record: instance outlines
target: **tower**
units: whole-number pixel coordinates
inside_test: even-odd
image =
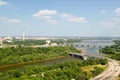
[[[25,33],[23,33],[22,38],[24,42],[25,39]]]

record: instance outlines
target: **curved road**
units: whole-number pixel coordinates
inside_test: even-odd
[[[109,65],[107,69],[107,70],[104,71],[104,72],[92,79],[90,80],[115,80],[115,79],[120,73],[120,64],[116,61],[112,59],[108,59],[108,63]]]

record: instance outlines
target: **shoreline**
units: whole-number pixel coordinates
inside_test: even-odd
[[[21,63],[13,64],[8,65],[0,66],[0,69],[3,69],[4,68],[17,66],[28,65],[32,63],[39,62],[43,62],[51,60],[53,60],[65,58],[70,56],[58,56],[60,57],[55,57],[42,60],[38,60],[26,62]]]

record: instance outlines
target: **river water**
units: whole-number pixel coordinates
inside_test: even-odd
[[[114,44],[115,43],[111,40],[84,40],[79,43],[76,43],[72,45],[78,49],[82,49],[84,54],[90,54],[93,55],[91,54],[95,55],[93,54],[97,55],[95,54],[99,55],[99,49],[100,49],[106,46],[110,46]]]
[[[55,64],[56,63],[60,63],[72,60],[81,60],[78,58],[76,58],[68,56],[68,57],[57,58],[48,60],[39,61],[33,62],[22,64],[17,64],[12,66],[8,66],[6,67],[0,68],[0,72],[2,72],[3,73],[8,71],[9,70],[13,70],[17,69],[22,71],[23,69],[24,71],[24,66],[33,65],[45,66],[49,66]]]

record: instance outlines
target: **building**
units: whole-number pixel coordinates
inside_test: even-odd
[[[46,43],[49,44],[52,42],[50,40],[46,40]]]
[[[8,42],[9,43],[13,42],[12,41],[12,37],[8,36],[6,37],[4,37],[4,41]]]
[[[0,40],[0,45],[4,44],[2,43],[3,39],[1,37]]]

